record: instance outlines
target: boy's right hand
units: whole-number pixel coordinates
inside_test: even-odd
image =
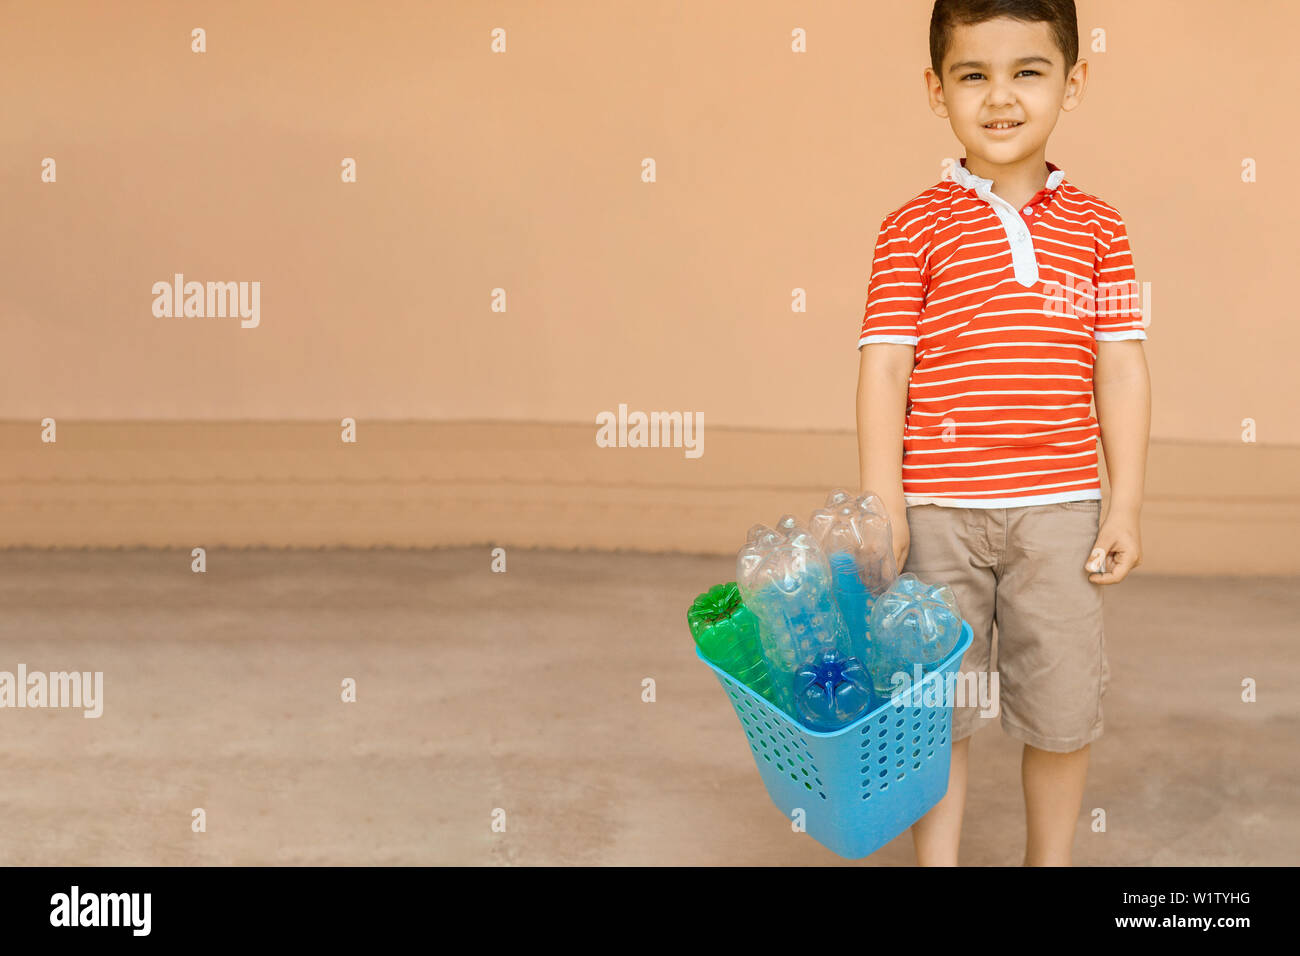
[[[910,530],[908,525],[905,505],[888,505],[887,509],[891,527],[896,568],[900,574],[904,571],[907,558],[910,548]]]

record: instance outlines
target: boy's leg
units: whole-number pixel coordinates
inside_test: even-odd
[[[990,542],[988,510],[917,504],[907,509],[911,547],[903,571],[911,572],[926,584],[948,584],[957,599],[959,612],[972,629],[973,639],[959,666],[959,673],[973,689],[976,681],[969,679],[990,669],[996,582],[993,569],[996,559]],[[969,739],[975,731],[989,722],[977,704],[953,708],[951,736],[952,744],[948,791],[942,800],[912,827],[918,865],[956,865],[966,793]],[[978,694],[961,693],[962,700],[977,701]]]
[[[1026,865],[1068,865],[1086,778],[1090,743],[1103,733],[1102,702],[1108,680],[1102,616],[1102,588],[1090,582],[1085,567],[1098,529],[1100,502],[1079,501],[1007,509],[1003,563],[1000,567],[996,616],[999,635],[999,668],[1003,731],[1025,745],[1021,768],[1026,810]]]
[[[911,828],[918,866],[957,866],[959,847],[966,794],[968,758],[971,735],[952,743],[950,773],[948,790],[939,803]]]
[[[1022,759],[1022,781],[1025,795],[1027,839],[1024,866],[1070,866],[1071,851],[1083,795],[1089,758],[1090,744],[1070,753],[1059,753],[1038,749],[1026,743]]]

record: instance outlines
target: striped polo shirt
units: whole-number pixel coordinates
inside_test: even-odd
[[[901,467],[905,503],[984,508],[1021,506],[1101,498],[1096,442],[1101,431],[1091,408],[1096,341],[1146,338],[1137,282],[1125,224],[1115,208],[1073,186],[1052,162],[1045,188],[1019,209],[992,192],[992,181],[970,173],[963,158],[950,175],[885,218],[878,236],[858,347],[880,342],[914,345],[915,363],[909,381]]]

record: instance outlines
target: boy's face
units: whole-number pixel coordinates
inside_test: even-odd
[[[1057,47],[1048,24],[1001,18],[955,28],[944,62],[942,78],[927,68],[931,108],[939,115],[949,119],[954,133],[970,154],[996,165],[1007,165],[1029,158],[1043,150],[1062,109],[1071,110],[1078,104],[1086,81],[1086,62],[1080,59],[1067,78],[1062,51]],[[996,128],[1005,123],[1013,124],[1008,128]]]

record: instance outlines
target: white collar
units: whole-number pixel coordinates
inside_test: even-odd
[[[1039,270],[1031,233],[1024,221],[1021,210],[1011,206],[1005,199],[992,192],[993,181],[976,175],[959,163],[952,167],[952,179],[962,187],[973,189],[978,197],[992,207],[1006,235],[1012,259],[1016,281],[1025,288],[1033,288],[1039,282]],[[1055,190],[1063,180],[1065,174],[1058,168],[1052,168],[1045,187],[1046,192]],[[1032,214],[1033,209],[1025,208],[1024,214]]]
[[[972,172],[960,161],[951,168],[953,181],[964,187],[974,189],[978,195],[985,195],[991,192],[993,180],[980,177]],[[1056,189],[1064,179],[1064,171],[1058,167],[1050,173],[1044,188],[1050,191]]]

